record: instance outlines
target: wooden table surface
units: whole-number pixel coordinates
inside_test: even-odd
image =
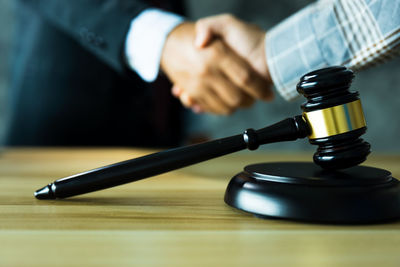
[[[32,196],[35,190],[56,179],[86,170],[146,154],[152,151],[128,149],[63,149],[21,148],[17,149],[5,149],[0,152],[0,266],[176,266],[386,266],[400,266],[400,222],[374,225],[343,226],[311,224],[281,220],[264,220],[232,209],[223,202],[224,191],[229,180],[247,164],[260,162],[290,160],[311,160],[311,154],[275,153],[238,153],[141,181],[64,200],[37,200]],[[389,169],[395,177],[400,178],[400,155],[371,155],[366,165]]]

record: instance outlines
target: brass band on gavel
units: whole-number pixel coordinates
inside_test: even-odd
[[[364,127],[366,127],[366,124],[360,100],[355,100],[355,101],[344,104],[323,109],[309,112],[303,112],[303,116],[306,121],[311,129],[311,133],[308,137],[312,139],[322,138],[348,132],[354,130]]]

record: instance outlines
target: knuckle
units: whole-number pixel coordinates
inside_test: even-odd
[[[235,107],[236,107],[240,106],[243,101],[241,97],[235,97],[231,99],[230,102],[230,106],[234,108]]]
[[[204,23],[206,19],[205,18],[201,18],[196,21],[196,25],[200,25],[204,24]]]
[[[210,49],[209,54],[210,59],[215,60],[219,58],[221,54],[221,50],[222,48],[219,42],[218,42]]]
[[[252,79],[252,75],[250,71],[246,70],[242,70],[244,71],[241,71],[239,76],[238,77],[239,82],[241,86],[245,86],[249,85]]]
[[[205,18],[201,18],[203,19],[200,19],[196,22],[195,27],[196,25],[196,29],[200,29],[204,28],[207,24],[207,20]]]
[[[228,108],[224,111],[226,112],[223,114],[227,116],[232,114],[236,109],[232,107]]]
[[[221,16],[224,20],[229,21],[233,20],[234,19],[235,19],[234,15],[233,15],[229,13],[224,13],[226,14],[222,14]]]
[[[229,105],[230,104],[225,103],[225,104],[219,107],[218,110],[221,115],[229,115],[233,113],[233,111],[237,108]]]

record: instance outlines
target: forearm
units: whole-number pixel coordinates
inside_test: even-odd
[[[400,40],[400,1],[376,0],[378,1],[326,0],[312,4],[292,16],[267,32],[266,45],[266,54],[268,67],[276,88],[285,99],[290,100],[298,96],[295,86],[299,77],[310,70],[333,65],[343,65],[351,68],[356,71],[387,60],[391,55],[398,53]]]

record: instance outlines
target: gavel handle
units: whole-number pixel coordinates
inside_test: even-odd
[[[211,159],[247,148],[251,150],[257,149],[259,145],[276,142],[294,140],[307,136],[309,132],[309,128],[307,124],[301,116],[297,116],[283,120],[277,123],[259,130],[248,129],[242,134],[193,145],[164,151],[129,160],[106,166],[78,174],[58,180],[36,191],[35,196],[40,199],[48,199],[63,198],[95,191],[131,182],[139,180],[184,167]]]

